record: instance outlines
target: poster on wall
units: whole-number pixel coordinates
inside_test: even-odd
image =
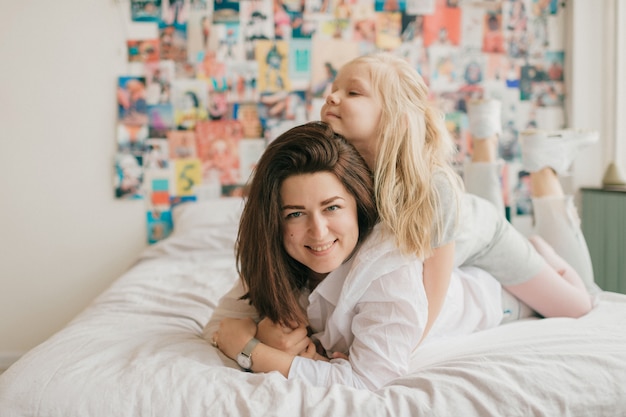
[[[564,12],[565,2],[530,0],[479,1],[467,0],[349,0],[339,1],[247,0],[235,1],[193,0],[130,0],[130,24],[153,25],[157,38],[125,39],[129,72],[118,77],[117,94],[118,110],[115,167],[115,195],[121,199],[145,199],[151,244],[170,234],[171,208],[178,204],[240,193],[267,143],[292,126],[319,118],[319,111],[339,69],[345,62],[360,55],[383,50],[404,57],[428,83],[433,101],[446,113],[446,125],[458,151],[453,163],[459,174],[463,176],[463,165],[473,152],[467,125],[467,101],[476,98],[496,98],[502,102],[502,133],[498,150],[504,163],[502,182],[509,218],[513,222],[531,215],[527,174],[520,170],[519,133],[528,128],[555,129],[565,127]],[[143,68],[141,75],[129,68]]]

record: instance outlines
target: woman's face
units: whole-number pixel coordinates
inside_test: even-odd
[[[356,203],[354,198],[334,175],[328,172],[312,173],[292,176],[283,181],[280,192],[282,204],[283,240],[286,252],[293,258],[317,273],[326,274],[334,270],[350,257],[358,242],[359,233]]]

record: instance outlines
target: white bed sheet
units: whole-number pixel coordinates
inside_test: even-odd
[[[425,346],[418,350],[413,360],[414,372],[373,393],[340,386],[326,388],[312,387],[299,380],[287,380],[277,373],[253,374],[242,372],[231,362],[226,360],[202,338],[202,330],[222,294],[229,290],[236,278],[232,248],[237,224],[229,223],[188,229],[146,250],[140,261],[62,330],[24,356],[0,376],[0,417],[42,416],[52,417],[223,416],[465,416],[626,416],[626,295],[602,292],[595,310],[581,319],[550,319],[516,322],[465,337]]]

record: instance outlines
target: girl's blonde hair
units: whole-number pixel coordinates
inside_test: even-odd
[[[443,229],[443,212],[447,207],[437,207],[438,198],[437,189],[433,181],[433,173],[438,172],[447,177],[456,196],[457,209],[462,186],[459,176],[455,173],[450,162],[457,149],[445,125],[444,114],[433,106],[429,100],[429,90],[419,73],[401,58],[387,53],[360,56],[348,64],[369,66],[373,90],[377,92],[382,109],[379,127],[374,174],[376,200],[380,218],[395,236],[398,247],[405,253],[413,253],[425,260],[432,252],[432,242],[440,240]]]

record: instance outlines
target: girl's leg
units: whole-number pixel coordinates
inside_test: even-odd
[[[555,193],[533,194],[533,205],[535,220],[535,233],[540,236],[552,248],[555,255],[559,257],[562,261],[553,261],[559,265],[558,269],[566,271],[563,276],[571,282],[576,281],[581,282],[589,293],[594,294],[601,290],[595,283],[591,259],[586,242],[580,227],[580,221],[572,196],[563,195],[559,180],[551,169],[547,169],[531,173],[531,182],[533,189],[545,190],[547,184],[554,183]],[[537,182],[541,186],[535,186]]]
[[[544,316],[549,317],[558,316],[579,317],[587,313],[593,307],[589,294],[597,291],[593,278],[590,258],[581,230],[575,207],[571,196],[565,196],[556,172],[565,173],[575,153],[573,147],[578,147],[585,141],[565,143],[560,144],[568,149],[559,149],[556,142],[550,142],[548,134],[540,132],[522,134],[522,151],[524,167],[530,172],[535,218],[535,228],[540,237],[531,238],[531,242],[549,265],[528,281],[522,284],[507,287],[507,290]],[[565,154],[570,162],[563,160]],[[552,168],[552,158],[556,169]]]
[[[470,130],[473,146],[472,160],[464,168],[464,182],[468,192],[483,198],[495,205],[499,212],[504,214],[504,205],[500,181],[501,166],[498,162],[498,136],[501,131],[501,103],[496,100],[476,100],[468,103],[468,113]]]
[[[576,274],[590,293],[594,294],[600,290],[594,281],[592,264],[587,245],[580,226],[580,220],[572,196],[564,194],[557,172],[565,173],[580,148],[593,143],[597,140],[597,134],[593,132],[567,131],[558,131],[551,134],[536,132],[522,132],[522,152],[524,166],[530,173],[535,225],[535,233],[542,237],[566,263],[570,265],[571,273]]]
[[[538,313],[545,317],[566,317],[577,318],[583,316],[591,310],[592,306],[591,298],[588,292],[577,284],[572,284],[557,272],[552,266],[548,265],[531,279],[521,284],[512,286],[507,286],[506,289],[508,291]]]
[[[464,181],[467,192],[483,198],[493,204],[499,213],[504,214],[504,204],[500,180],[502,166],[498,161],[498,138],[501,131],[501,103],[496,100],[476,100],[468,103],[468,112],[470,131],[473,147],[472,160],[464,166]],[[503,318],[501,324],[534,316],[534,311],[503,287],[502,292],[502,300]]]

